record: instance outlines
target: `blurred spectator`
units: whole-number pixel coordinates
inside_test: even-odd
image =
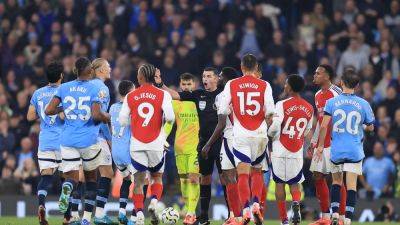
[[[16,160],[14,156],[12,155],[10,155],[6,158],[4,166],[2,167],[1,174],[1,178],[4,179],[8,179],[12,178],[14,170],[16,169]]]
[[[24,160],[22,166],[18,166],[14,173],[15,178],[19,179],[22,183],[22,193],[26,195],[32,195],[36,194],[37,190],[37,185],[39,178],[39,173],[36,167],[35,163],[32,158],[26,158],[28,159]]]
[[[18,156],[18,160],[17,167],[20,168],[24,166],[24,162],[29,159],[32,159],[34,156],[34,154],[32,150],[32,142],[29,137],[24,137],[21,141],[21,149],[19,152]]]
[[[377,198],[381,196],[391,196],[392,192],[392,187],[394,179],[395,170],[395,166],[392,160],[384,156],[385,152],[384,151],[383,146],[380,142],[376,142],[373,149],[374,156],[366,159],[363,165],[363,175],[366,179],[360,179],[366,191],[367,197],[369,193],[373,193],[374,198]]]
[[[356,38],[352,38],[349,45],[348,49],[343,53],[341,57],[336,71],[340,78],[346,66],[351,66],[355,67],[356,71],[360,71],[368,62],[368,56],[365,52],[361,50],[359,40]]]

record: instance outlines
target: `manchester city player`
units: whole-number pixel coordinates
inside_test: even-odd
[[[128,93],[134,89],[134,83],[128,80],[124,80],[119,83],[118,89],[120,96],[120,101],[113,104],[110,108],[109,112],[111,117],[112,139],[112,157],[115,164],[118,169],[123,177],[123,181],[120,190],[120,198],[119,200],[120,206],[118,219],[121,224],[126,224],[129,222],[126,213],[126,207],[128,199],[129,193],[129,188],[131,184],[131,174],[132,170],[131,166],[130,150],[130,146],[131,132],[130,125],[125,126],[121,126],[118,117],[122,106],[123,100]]]
[[[324,110],[324,115],[319,136],[319,140],[323,140],[318,145],[316,156],[313,160],[321,160],[324,146],[324,138],[326,134],[330,120],[332,120],[332,131],[331,164],[333,183],[332,181],[331,200],[332,218],[331,225],[338,225],[339,221],[340,190],[343,182],[343,173],[346,173],[347,198],[346,205],[346,210],[344,224],[350,225],[353,216],[356,199],[357,176],[362,174],[362,161],[365,156],[363,149],[363,141],[364,133],[363,128],[367,131],[373,131],[374,127],[373,123],[375,119],[371,107],[367,101],[355,95],[354,90],[357,86],[359,82],[359,76],[352,70],[346,70],[342,76],[341,85],[343,93],[338,96],[328,100]]]
[[[52,183],[53,175],[61,163],[60,146],[60,137],[63,126],[63,121],[59,115],[47,116],[44,111],[60,85],[63,78],[63,65],[59,62],[51,62],[46,69],[46,74],[49,84],[35,91],[31,99],[27,115],[27,121],[33,121],[40,118],[39,148],[38,146],[38,162],[41,176],[40,181],[37,187],[38,191],[37,195],[39,204],[38,213],[39,223],[42,225],[49,225],[46,219],[45,200],[49,188]]]
[[[102,161],[99,157],[101,149],[97,141],[97,137],[100,129],[99,123],[108,123],[111,117],[106,113],[102,112],[101,107],[102,96],[96,85],[91,82],[93,71],[91,63],[87,58],[79,58],[75,63],[75,71],[77,75],[77,79],[73,81],[62,84],[50,102],[45,111],[45,115],[55,115],[63,111],[65,118],[65,123],[61,137],[61,147],[62,167],[66,180],[62,186],[62,192],[59,201],[59,207],[62,213],[67,210],[70,195],[79,180],[79,169],[82,164],[86,182],[84,215],[81,224],[86,225],[90,225],[91,218],[96,195],[96,191],[97,169]],[[71,218],[71,224],[77,224],[79,218]]]

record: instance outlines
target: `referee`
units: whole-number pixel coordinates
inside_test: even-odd
[[[216,96],[224,90],[218,87],[219,77],[216,68],[208,67],[204,69],[202,76],[202,82],[205,89],[199,89],[192,92],[184,91],[182,92],[178,92],[169,88],[162,83],[160,73],[156,71],[156,86],[161,88],[169,92],[174,100],[191,101],[195,103],[198,112],[200,129],[199,132],[199,144],[197,148],[199,154],[198,155],[201,178],[200,183],[200,199],[201,213],[199,219],[199,225],[206,225],[210,224],[208,214],[211,195],[211,189],[212,175],[214,167],[214,162],[217,166],[218,172],[220,174],[220,178],[224,191],[225,201],[226,199],[226,190],[225,185],[221,177],[222,170],[221,169],[220,159],[221,139],[213,144],[211,147],[207,159],[201,156],[201,150],[211,136],[218,122],[217,110],[214,104]]]

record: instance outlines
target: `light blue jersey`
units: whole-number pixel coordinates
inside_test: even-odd
[[[65,116],[65,122],[63,131],[61,137],[61,145],[63,146],[77,148],[86,148],[96,143],[100,127],[99,125],[96,125],[91,115],[91,109],[93,102],[101,103],[103,97],[100,93],[96,85],[89,81],[75,80],[62,84],[55,95],[60,98]]]
[[[353,94],[342,94],[327,101],[324,111],[327,114],[332,116],[332,134],[331,157],[331,161],[335,163],[354,162],[359,162],[365,157],[363,149],[363,141],[364,135],[363,124],[368,125],[374,123],[375,118],[372,109],[367,101]]]
[[[44,111],[51,100],[57,91],[59,86],[55,85],[49,85],[39,89],[34,92],[32,97],[29,103],[34,106],[36,110],[36,112],[40,119],[39,147],[37,148],[41,151],[60,151],[60,138],[64,123],[64,121],[60,119],[58,115],[47,116]]]
[[[122,102],[117,102],[112,105],[109,112],[111,117],[112,137],[112,155],[115,165],[127,165],[131,163],[130,150],[130,143],[131,133],[130,126],[121,126],[118,120],[119,115],[122,106]]]
[[[101,108],[102,112],[107,112],[110,102],[110,98],[109,89],[104,83],[101,79],[96,78],[91,81],[92,82],[96,85],[96,86],[99,91],[99,95],[102,97],[101,100]],[[99,138],[101,138],[107,140],[111,140],[111,134],[108,125],[104,123],[101,123],[100,126]]]

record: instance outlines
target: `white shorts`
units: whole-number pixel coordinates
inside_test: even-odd
[[[84,171],[91,171],[97,169],[100,164],[101,164],[101,160],[99,156],[101,152],[101,147],[97,143],[85,148],[76,148],[61,146],[62,167],[63,173],[75,170],[78,170],[81,165]]]
[[[132,160],[132,169],[133,167],[132,173],[148,171],[151,173],[157,173],[155,172],[163,173],[165,164],[164,151],[157,151],[143,150],[141,151],[132,151],[130,152]]]
[[[310,167],[310,171],[313,172],[319,172],[324,174],[328,174],[331,173],[331,168],[330,155],[331,149],[329,146],[328,148],[324,148],[321,161],[315,160],[316,154],[316,149],[315,149]]]
[[[106,140],[105,139],[101,139],[98,143],[100,147],[101,151],[99,156],[100,160],[100,165],[103,166],[111,166],[112,164],[112,158],[110,149],[108,144]]]
[[[304,181],[303,170],[302,172],[303,164],[303,158],[296,158],[280,157],[276,157],[272,155],[271,159],[272,165],[272,172],[273,178],[276,183],[283,183],[291,185],[294,184],[298,183],[302,183]]]
[[[265,163],[266,158],[265,155],[267,151],[266,149],[268,140],[267,138],[255,137],[244,137],[240,138],[233,138],[233,152],[237,161],[235,159],[236,167],[240,162],[249,163],[253,167],[258,168],[262,168]]]
[[[44,151],[38,150],[37,156],[38,158],[38,162],[40,173],[42,170],[49,169],[56,169],[58,168],[61,172],[60,168],[61,162],[61,155],[60,151]]]
[[[224,137],[222,142],[220,154],[221,165],[221,169],[223,170],[227,170],[234,169],[235,167],[235,157],[232,150],[233,140],[232,138],[226,138]]]
[[[116,165],[117,168],[121,174],[124,178],[130,175],[131,174],[132,174],[133,169],[131,164],[127,165]]]
[[[355,163],[348,163],[336,164],[332,162],[331,163],[331,173],[348,172],[354,173],[358,175],[362,175],[362,161]]]

